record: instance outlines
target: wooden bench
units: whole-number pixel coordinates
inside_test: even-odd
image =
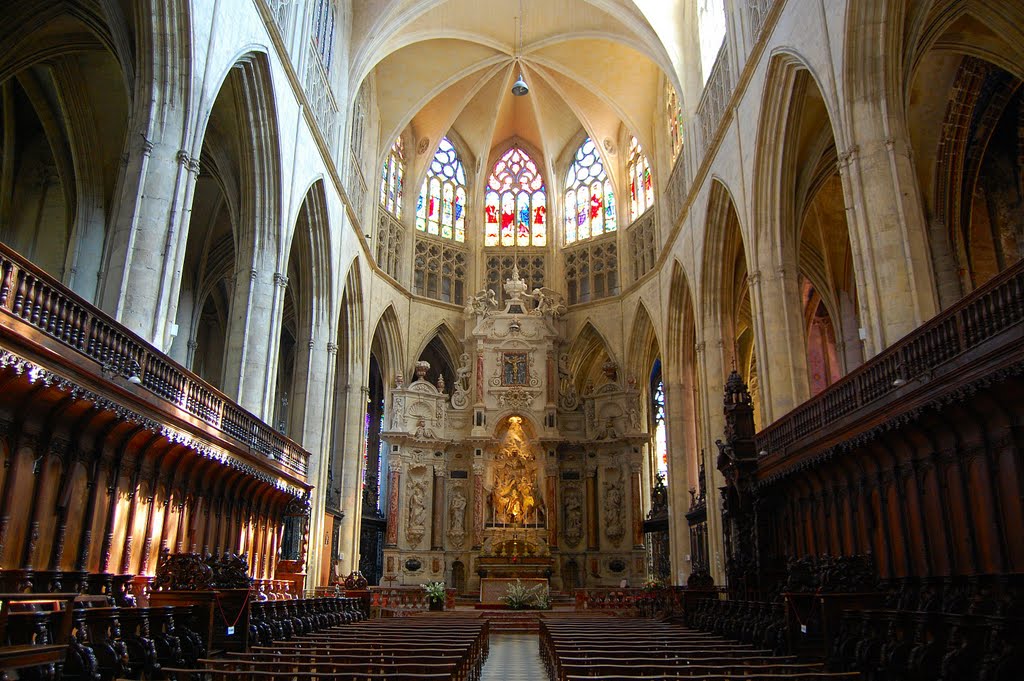
[[[6,671],[58,664],[64,660],[72,627],[72,609],[76,593],[38,594],[0,594],[0,679],[6,678]]]

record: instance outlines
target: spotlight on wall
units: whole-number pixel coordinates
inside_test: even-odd
[[[764,449],[763,449],[758,452],[759,457],[764,457],[768,456],[768,451]]]
[[[142,381],[140,377],[141,369],[139,362],[133,359],[128,362],[125,369],[125,373],[127,376],[127,381],[134,385],[141,385]]]
[[[103,377],[108,380],[112,380],[116,378],[124,378],[130,383],[134,385],[141,385],[142,381],[140,377],[141,371],[141,367],[138,361],[133,359],[119,361],[111,360],[102,365],[100,370]]]
[[[932,377],[931,372],[928,368],[922,369],[912,376],[904,362],[899,362],[895,368],[896,377],[892,382],[892,386],[895,388],[903,387],[912,381],[929,381]]]

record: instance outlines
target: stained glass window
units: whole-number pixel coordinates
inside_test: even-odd
[[[666,107],[666,118],[668,137],[671,144],[673,163],[678,156],[683,144],[683,123],[682,112],[675,89],[670,82],[666,81],[666,91],[665,95]]]
[[[463,165],[456,150],[448,138],[443,137],[428,169],[417,203],[416,220],[416,227],[419,231],[461,242],[465,242],[465,212],[466,202],[465,173]]]
[[[380,189],[380,204],[397,218],[401,219],[403,192],[404,164],[404,146],[401,138],[397,138],[382,167]]]
[[[627,172],[630,194],[630,222],[634,221],[653,205],[654,197],[653,182],[648,161],[636,137],[631,137],[627,166]]]
[[[655,442],[656,468],[657,472],[664,476],[667,483],[668,469],[668,460],[665,402],[665,394],[660,363],[659,359],[655,364],[651,379],[651,412],[653,419]]]
[[[485,196],[485,246],[545,246],[547,233],[547,218],[546,193],[543,179],[535,163],[524,150],[513,146],[497,162],[488,181]]]
[[[616,230],[615,198],[611,183],[604,170],[600,155],[593,141],[588,137],[580,146],[568,171],[565,186],[565,244],[573,243]]]
[[[316,0],[313,16],[313,24],[312,39],[319,55],[324,69],[329,72],[333,55],[335,25],[336,21],[334,0]]]

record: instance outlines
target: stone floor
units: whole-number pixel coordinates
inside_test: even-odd
[[[536,633],[520,634],[507,634],[495,633],[490,636],[488,657],[483,668],[481,681],[544,681],[547,677],[539,653],[539,637]]]

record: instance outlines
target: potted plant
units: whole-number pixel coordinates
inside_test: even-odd
[[[444,606],[446,597],[446,587],[444,582],[438,581],[428,583],[423,586],[428,602],[429,610],[434,611],[439,611],[444,610]]]
[[[511,610],[534,609],[550,609],[551,605],[550,591],[546,585],[538,584],[532,587],[525,586],[518,578],[515,583],[509,584],[505,595],[500,598]]]

